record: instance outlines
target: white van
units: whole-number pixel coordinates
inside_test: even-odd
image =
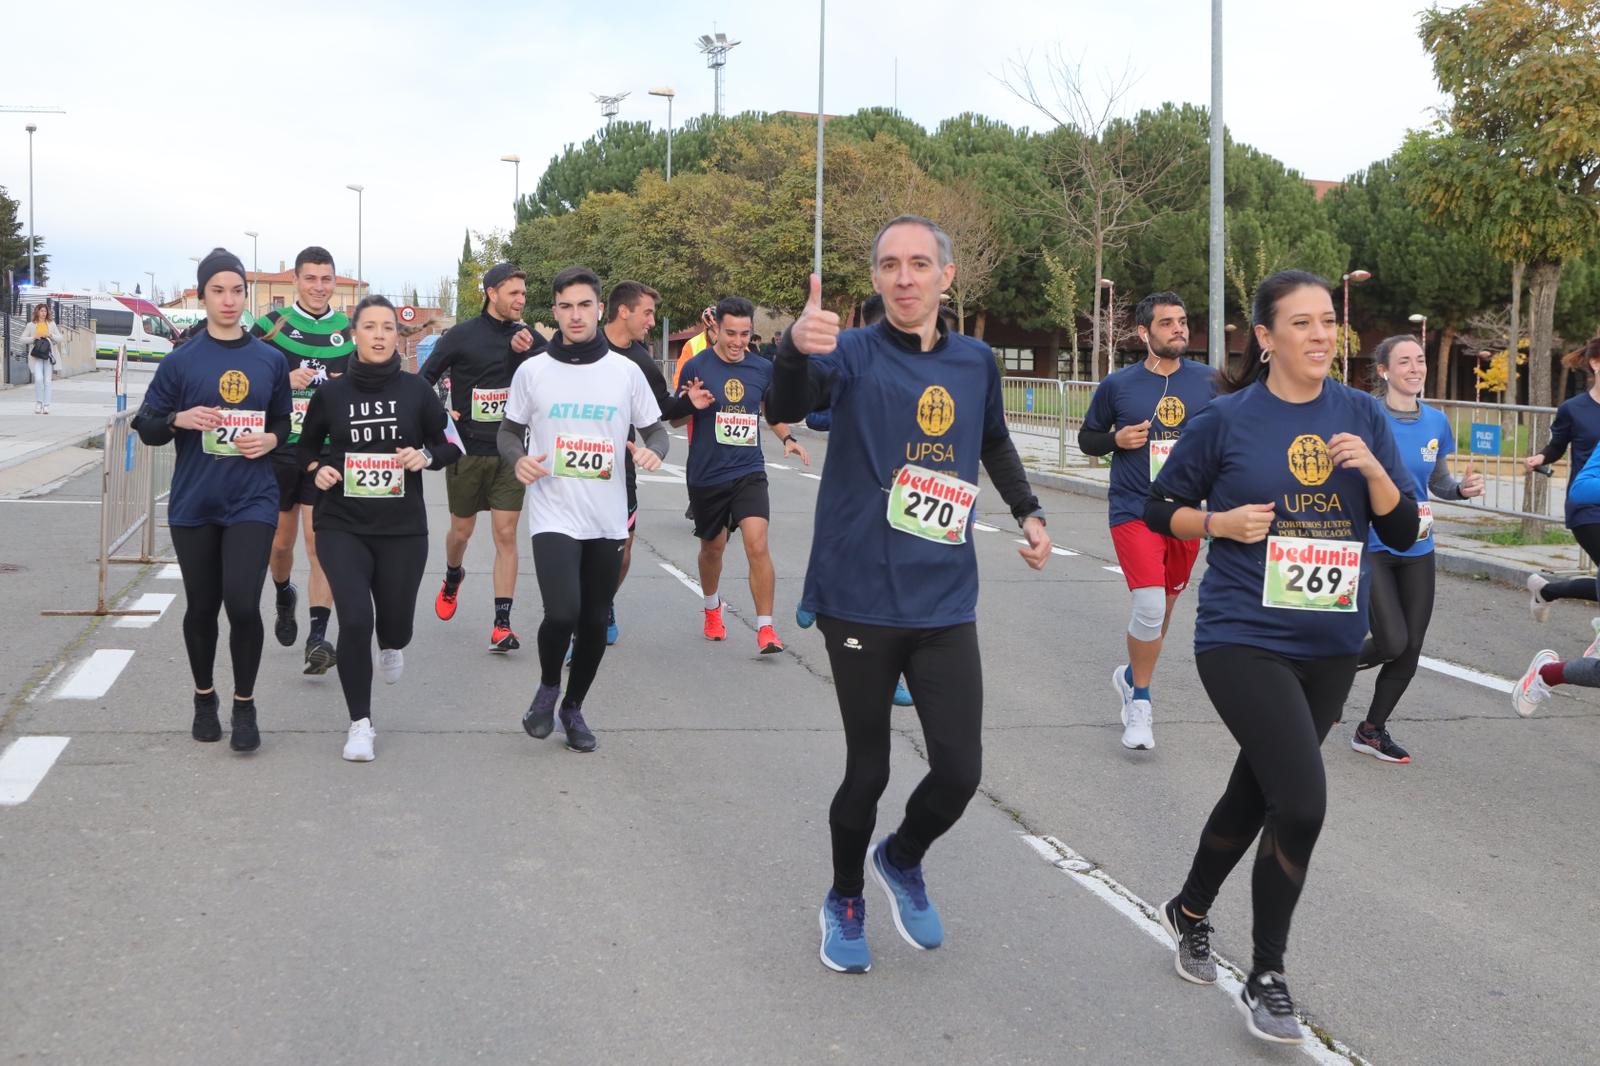
[[[155,305],[138,297],[107,294],[96,294],[90,297],[90,316],[96,321],[96,354],[98,358],[114,358],[125,344],[128,358],[133,361],[158,361],[173,348],[174,328]]]

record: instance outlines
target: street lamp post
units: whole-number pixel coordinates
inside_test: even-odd
[[[502,161],[512,163],[514,167],[514,188],[513,221],[515,225],[517,208],[520,203],[520,156],[516,154],[507,154],[500,157]]]
[[[357,293],[357,301],[362,298],[364,286],[363,279],[363,263],[362,259],[363,249],[362,245],[363,237],[362,229],[363,223],[363,202],[364,184],[347,184],[346,188],[356,193],[358,198],[358,248]]]
[[[35,124],[29,123],[25,128],[28,135],[29,146],[28,150],[29,218],[29,249],[28,254],[29,272],[29,285],[38,284],[35,274],[34,249],[35,245],[34,222],[33,142],[33,135],[37,128]]]
[[[1350,285],[1364,282],[1372,276],[1369,271],[1358,269],[1342,275],[1344,312],[1344,332],[1341,362],[1342,371],[1341,378],[1347,385],[1349,382],[1348,363],[1351,333],[1350,314]]]
[[[667,145],[665,175],[665,181],[670,185],[672,177],[672,154],[674,130],[672,116],[672,107],[676,92],[670,87],[657,87],[648,91],[649,95],[664,98],[667,102]],[[670,317],[664,313],[661,317],[662,329],[662,360],[664,370],[670,360]]]
[[[155,284],[155,273],[152,271],[143,271],[152,283],[148,294],[148,298],[151,303],[158,306],[156,299]]]
[[[1106,335],[1107,363],[1107,374],[1111,373],[1115,368],[1114,317],[1114,281],[1107,278],[1101,278],[1098,286],[1107,290]]]
[[[671,182],[672,168],[673,125],[672,114],[672,108],[675,92],[671,87],[657,87],[648,91],[649,95],[664,98],[667,102],[667,147],[665,177],[667,182]]]
[[[1426,354],[1427,334],[1427,323],[1428,319],[1426,315],[1418,313],[1409,316],[1408,320],[1412,323],[1420,326],[1420,330],[1421,346]]]
[[[824,99],[825,19],[826,1],[819,0],[819,52],[816,163],[814,238],[814,270],[820,278],[822,271],[822,243],[824,175]]]
[[[259,273],[258,243],[259,233],[255,231],[244,231],[252,240],[252,276],[249,288],[249,293],[252,317],[258,314],[256,299],[257,292],[256,287],[256,277]]]

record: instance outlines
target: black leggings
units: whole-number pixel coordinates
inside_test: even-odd
[[[1600,601],[1600,579],[1586,576],[1550,581],[1539,594],[1546,602],[1561,599],[1575,599],[1593,601]],[[1600,524],[1586,524],[1571,528],[1571,531],[1592,564],[1600,562]]]
[[[372,639],[375,631],[379,649],[403,649],[411,642],[417,596],[428,555],[428,535],[424,534],[393,536],[358,534],[332,529],[316,531],[318,555],[330,585],[339,622],[337,650],[338,673],[351,721],[370,718],[373,665]]]
[[[230,627],[229,639],[235,695],[253,696],[263,646],[264,630],[259,606],[275,527],[265,523],[247,522],[226,526],[212,524],[189,527],[171,526],[170,534],[179,563],[187,602],[182,629],[196,690],[208,690],[214,687],[214,663],[218,632],[218,611],[225,607]]]
[[[1381,730],[1415,674],[1435,601],[1435,560],[1432,552],[1410,558],[1381,551],[1368,551],[1369,623],[1371,634],[1364,643],[1358,658],[1358,670],[1381,664],[1366,722]]]
[[[619,578],[625,540],[596,539],[580,540],[558,533],[536,533],[532,538],[535,571],[543,602],[544,616],[537,635],[542,685],[559,685],[567,648],[576,636],[564,703],[580,707],[596,675],[606,648],[606,632],[610,608]]]
[[[1219,715],[1241,748],[1224,793],[1206,823],[1178,903],[1194,915],[1206,915],[1226,879],[1259,832],[1260,840],[1252,877],[1253,932],[1253,973],[1282,970],[1290,923],[1325,814],[1327,785],[1319,746],[1339,716],[1356,670],[1356,656],[1295,661],[1268,650],[1244,646],[1224,646],[1196,654],[1196,669]]]
[[[918,865],[932,843],[958,821],[978,786],[981,774],[982,680],[980,655],[974,623],[936,629],[911,629],[866,625],[819,615],[817,622],[827,646],[846,739],[846,769],[829,811],[835,891],[848,898],[863,894],[865,861],[876,822],[877,806],[890,778],[892,700],[898,679],[904,673],[923,731],[930,770],[908,799],[905,816],[894,836],[894,862],[903,868]]]

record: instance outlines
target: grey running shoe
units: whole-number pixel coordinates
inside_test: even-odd
[[[1269,971],[1251,976],[1245,983],[1241,996],[1241,1000],[1250,1032],[1262,1040],[1284,1044],[1299,1045],[1304,1043],[1304,1033],[1295,1014],[1295,1008],[1282,974]]]
[[[1552,605],[1550,601],[1545,600],[1542,595],[1542,591],[1549,583],[1548,579],[1539,574],[1535,573],[1529,575],[1525,582],[1530,594],[1529,608],[1531,616],[1535,622],[1544,623],[1548,620]]]
[[[1175,969],[1179,976],[1188,981],[1200,984],[1213,984],[1217,979],[1217,967],[1209,946],[1212,927],[1206,919],[1194,920],[1183,914],[1175,897],[1160,908],[1161,924],[1173,941],[1175,948]]]
[[[522,718],[523,727],[530,736],[536,739],[542,739],[549,736],[554,726],[554,714],[560,691],[559,685],[546,685],[540,684],[530,706]]]
[[[597,740],[594,734],[587,726],[582,715],[581,708],[577,705],[564,702],[559,711],[560,720],[566,735],[567,747],[574,752],[590,753],[596,750]]]

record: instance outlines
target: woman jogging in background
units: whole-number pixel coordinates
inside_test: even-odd
[[[50,321],[48,305],[42,303],[35,306],[23,335],[35,392],[34,414],[49,415],[53,373],[65,345],[64,337],[56,324]]]
[[[1402,552],[1390,548],[1371,530],[1368,535],[1369,622],[1371,633],[1359,652],[1358,669],[1380,666],[1369,711],[1350,739],[1352,749],[1386,762],[1409,763],[1409,753],[1393,741],[1386,727],[1387,720],[1415,674],[1435,600],[1435,564],[1432,511],[1425,502],[1430,496],[1445,500],[1465,500],[1484,494],[1484,477],[1469,470],[1461,480],[1451,476],[1448,457],[1455,450],[1450,423],[1441,411],[1420,402],[1428,373],[1423,348],[1413,335],[1389,337],[1378,345],[1373,356],[1378,379],[1374,393],[1381,401],[1419,506],[1419,529],[1416,544]]]
[[[427,560],[428,534],[421,470],[444,468],[461,456],[461,449],[446,439],[447,414],[432,387],[417,375],[403,372],[398,348],[399,324],[394,306],[382,296],[367,296],[356,306],[351,326],[356,355],[343,375],[329,379],[311,397],[298,447],[298,458],[313,474],[319,494],[314,506],[313,525],[339,622],[337,669],[351,722],[342,754],[345,761],[373,761],[375,734],[371,723],[372,639],[376,631],[379,671],[387,684],[397,682],[404,667],[403,650],[411,641],[417,597]]]
[[[1338,325],[1326,281],[1303,271],[1283,271],[1263,280],[1255,293],[1250,337],[1241,369],[1221,379],[1218,395],[1189,425],[1152,485],[1144,522],[1157,533],[1187,539],[1212,538],[1195,624],[1196,669],[1219,715],[1241,748],[1225,790],[1205,824],[1183,890],[1161,907],[1161,920],[1175,943],[1178,976],[1198,984],[1216,981],[1207,914],[1227,877],[1260,833],[1252,879],[1253,961],[1241,996],[1250,1033],[1271,1042],[1300,1044],[1304,1039],[1283,974],[1289,928],[1325,814],[1327,789],[1320,745],[1343,710],[1367,627],[1368,586],[1361,561],[1372,530],[1389,549],[1405,552],[1417,539],[1418,510],[1388,422],[1371,397],[1327,379]]]
[[[1543,450],[1527,457],[1524,461],[1529,470],[1560,460],[1570,442],[1572,479],[1584,469],[1600,438],[1600,362],[1600,336],[1579,350],[1569,354],[1561,361],[1567,369],[1586,373],[1590,377],[1588,390],[1563,402],[1559,407],[1552,426],[1550,440]],[[1565,598],[1593,601],[1600,600],[1596,578],[1587,576],[1552,580],[1541,573],[1529,574],[1527,585],[1530,592],[1530,610],[1535,622],[1546,622],[1552,601]],[[1565,505],[1565,522],[1592,564],[1600,564],[1600,502],[1580,505],[1572,498],[1570,486]]]
[[[219,700],[213,682],[218,610],[227,609],[234,687],[230,744],[235,751],[254,751],[260,744],[254,689],[264,637],[260,600],[277,519],[277,482],[267,456],[290,429],[292,401],[287,365],[280,353],[247,334],[239,323],[246,300],[245,269],[236,255],[218,247],[199,263],[196,285],[207,314],[205,331],[161,360],[132,425],[147,446],[175,443],[177,454],[168,503],[168,520],[188,602],[182,628],[195,688],[192,737],[205,743],[220,740]]]

